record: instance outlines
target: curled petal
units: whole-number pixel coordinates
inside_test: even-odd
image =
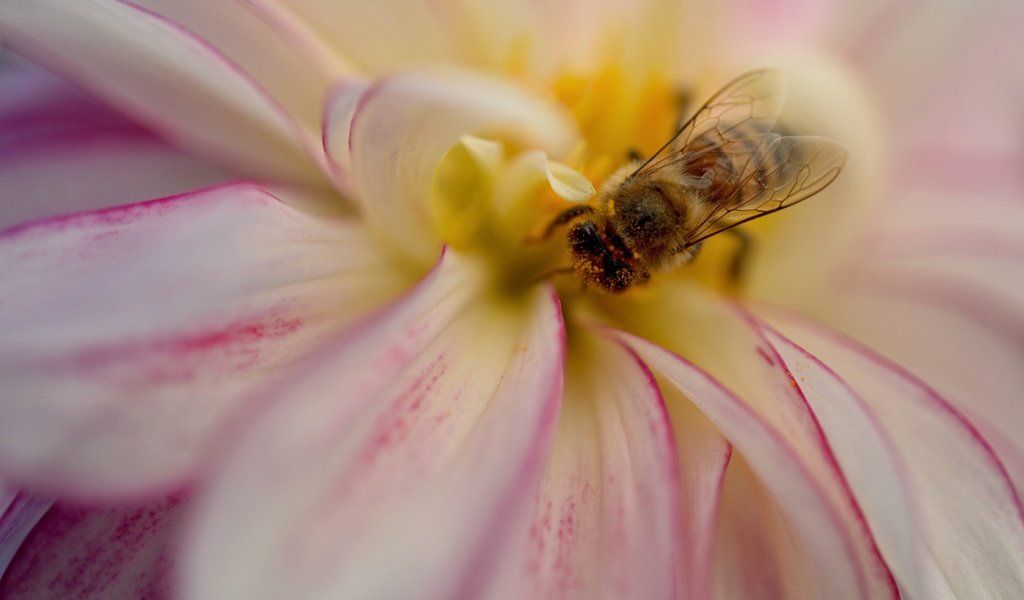
[[[143,506],[95,509],[56,503],[38,522],[27,537],[0,582],[0,596],[6,599],[51,598],[99,599],[109,598],[162,598],[172,596],[171,569],[174,560],[173,527],[184,503],[180,498],[174,497]]]
[[[191,32],[161,16],[125,0],[92,0],[70,3],[53,0],[17,1],[0,5],[0,33],[18,49],[42,64],[52,67],[169,138],[235,168],[262,178],[320,182],[315,160],[322,155],[314,136],[300,128],[266,92],[223,54]]]
[[[520,541],[532,493],[540,477],[560,405],[564,344],[560,307],[552,291],[543,288],[509,307],[480,301],[481,273],[449,251],[432,274],[414,292],[354,331],[332,342],[273,394],[279,400],[255,424],[224,462],[222,472],[201,504],[186,547],[186,596],[192,598],[481,597],[493,582],[495,564],[507,547]]]
[[[998,598],[1012,598],[1024,595],[1024,508],[1001,460],[978,430],[951,404],[906,371],[848,339],[803,320],[779,315],[777,320],[785,334],[826,362],[855,390],[892,441],[892,447],[907,467],[901,477],[913,491],[915,503],[914,523],[921,540],[919,548],[928,597],[965,597],[976,595]],[[798,361],[797,350],[777,339],[791,361]]]
[[[565,153],[575,138],[575,131],[568,117],[553,106],[499,80],[463,73],[448,72],[430,75],[414,74],[394,76],[369,87],[361,96],[353,110],[328,111],[341,117],[351,115],[348,125],[327,122],[327,131],[348,133],[349,177],[358,192],[357,196],[370,226],[415,260],[434,255],[439,246],[428,209],[430,184],[441,161],[463,135],[470,134],[514,140],[524,146],[542,149],[557,157]],[[328,132],[328,149],[342,142],[331,139]],[[336,96],[338,102],[349,104],[350,97]]]
[[[5,389],[0,405],[0,471],[16,483],[88,496],[133,493],[177,483],[194,468],[225,419],[256,386],[303,355],[322,334],[369,309],[402,285],[357,222],[306,215],[251,184],[237,184],[172,198],[39,222],[9,230],[0,235],[0,263],[5,276],[0,283],[0,373]]]
[[[25,539],[52,505],[52,500],[30,494],[6,487],[0,487],[0,581]]]

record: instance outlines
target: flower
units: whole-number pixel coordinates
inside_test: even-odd
[[[1024,586],[1020,446],[1017,438],[1019,279],[1011,277],[1021,220],[1000,196],[1020,190],[1003,116],[973,109],[1004,98],[972,96],[1013,78],[988,70],[994,52],[949,57],[947,74],[978,81],[931,104],[937,85],[908,85],[905,40],[945,41],[931,27],[1002,27],[1009,14],[962,9],[924,23],[893,8],[847,15],[837,6],[733,4],[716,12],[682,3],[449,6],[337,5],[313,1],[220,3],[32,0],[0,6],[0,32],[19,51],[76,81],[144,129],[33,71],[8,75],[13,100],[1,109],[5,205],[13,225],[0,234],[0,371],[0,475],[7,483],[0,533],[3,595],[74,597],[668,597],[1016,597]],[[791,77],[785,122],[841,140],[852,156],[844,175],[817,199],[757,223],[758,249],[741,295],[722,289],[727,241],[710,242],[698,262],[620,297],[582,290],[572,277],[547,276],[566,259],[562,242],[528,242],[565,204],[587,198],[633,145],[650,154],[672,130],[677,84],[702,98],[735,72],[768,58]],[[866,23],[831,37],[851,65],[815,47],[830,25],[853,19]],[[988,175],[959,188],[948,174],[981,168]],[[971,357],[943,349],[972,343]],[[903,18],[897,33],[872,33]]]

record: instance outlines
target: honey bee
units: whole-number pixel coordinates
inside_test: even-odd
[[[649,279],[651,274],[693,261],[706,239],[807,199],[827,187],[837,177],[845,162],[847,152],[835,142],[823,137],[786,135],[776,124],[782,103],[777,73],[769,70],[756,70],[742,74],[716,93],[687,120],[673,137],[646,161],[633,160],[611,175],[603,185],[596,204],[579,204],[559,214],[547,228],[546,237],[559,227],[577,220],[568,233],[569,249],[577,276],[585,283],[617,294]]]

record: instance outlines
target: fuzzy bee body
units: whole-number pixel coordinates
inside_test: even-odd
[[[705,239],[746,222],[793,205],[821,191],[835,179],[845,162],[846,152],[835,142],[815,136],[788,136],[775,125],[782,101],[774,72],[761,70],[742,74],[709,99],[656,154],[644,162],[634,161],[617,170],[605,183],[595,206],[573,207],[554,220],[560,224],[586,216],[571,227],[567,236],[575,273],[587,284],[612,292],[621,292],[649,279],[651,274],[692,261]]]

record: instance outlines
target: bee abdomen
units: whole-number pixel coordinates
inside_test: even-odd
[[[774,189],[783,184],[787,177],[785,166],[793,157],[782,152],[782,147],[775,143],[784,134],[777,128],[771,128],[761,123],[752,122],[738,124],[730,127],[728,140],[723,142],[723,136],[716,130],[707,131],[687,146],[687,154],[695,157],[685,164],[686,175],[696,178],[712,177],[705,193],[708,200],[714,204],[725,203],[729,206],[739,206],[754,199],[766,189]]]

